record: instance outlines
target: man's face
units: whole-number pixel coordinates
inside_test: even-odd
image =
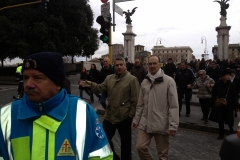
[[[215,63],[211,63],[211,67],[214,68],[216,67],[216,64]]]
[[[168,60],[168,64],[169,62],[171,65],[172,61],[173,60]]]
[[[231,80],[230,79],[230,74],[227,74],[223,76],[223,79],[227,81]]]
[[[158,71],[160,68],[160,64],[157,57],[153,56],[154,57],[150,57],[148,63],[149,72],[153,75],[155,75]]]
[[[234,77],[235,75],[235,73],[231,73],[231,77]]]
[[[139,66],[140,65],[140,61],[138,60],[135,61],[135,66]]]
[[[114,65],[116,66],[114,67],[117,74],[117,75],[121,75],[126,69],[126,67],[123,60],[116,60]]]
[[[185,63],[181,63],[180,65],[180,69],[182,69],[182,70],[186,69],[187,65]]]
[[[109,65],[110,60],[108,58],[104,58],[103,63],[104,67],[108,67]]]
[[[48,100],[57,94],[61,88],[57,85],[41,72],[37,70],[33,69],[25,69],[23,73],[24,91],[26,93],[27,97],[30,101],[40,103]]]

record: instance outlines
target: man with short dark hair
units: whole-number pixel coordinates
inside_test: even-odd
[[[190,86],[194,84],[195,80],[195,77],[193,73],[190,69],[187,68],[187,63],[186,61],[182,61],[180,64],[180,68],[177,72],[175,78],[176,83],[177,87],[178,94],[179,112],[179,116],[181,116],[182,103],[182,99],[184,95],[186,106],[186,117],[189,117],[190,115],[190,101],[192,93],[192,90],[188,88],[191,88],[187,86],[191,85]]]
[[[0,157],[2,157],[6,160],[31,160],[48,160],[52,159],[59,160],[65,160],[80,159],[84,160],[99,157],[99,159],[112,159],[112,155],[111,150],[108,146],[108,141],[97,115],[92,107],[84,101],[78,99],[78,97],[66,93],[68,92],[64,89],[66,80],[64,63],[61,54],[49,52],[42,52],[28,56],[24,61],[22,71],[24,87],[24,93],[23,98],[17,100],[0,108]]]
[[[119,156],[116,153],[112,141],[112,139],[117,129],[121,139],[121,160],[132,160],[131,149],[131,143],[132,145],[131,136],[131,128],[132,118],[134,117],[135,113],[138,95],[139,89],[139,83],[136,77],[131,75],[127,70],[125,60],[121,57],[117,57],[114,63],[115,74],[107,76],[103,83],[97,84],[93,82],[87,81],[87,87],[91,87],[91,90],[94,92],[107,93],[108,103],[105,114],[103,123],[103,127],[105,131],[109,141],[111,147],[114,153],[114,160],[120,160]],[[82,87],[86,83],[83,81],[79,83]]]
[[[165,66],[164,69],[164,73],[169,76],[173,78],[174,78],[176,71],[177,70],[175,65],[172,61],[172,58],[170,58],[169,57],[168,62]]]
[[[216,82],[219,80],[221,72],[220,68],[218,67],[216,62],[215,61],[211,61],[209,66],[206,70],[206,75],[208,75],[210,77]]]

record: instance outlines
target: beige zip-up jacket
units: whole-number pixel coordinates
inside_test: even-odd
[[[154,80],[153,84],[149,77],[149,73],[146,77],[142,82],[139,94],[138,103],[136,109],[136,113],[134,118],[133,123],[137,124],[139,129],[146,131],[147,133],[151,133],[168,134],[168,130],[176,131],[178,127],[179,123],[179,109],[177,92],[176,85],[175,81],[170,77],[164,74],[162,69],[159,77]]]

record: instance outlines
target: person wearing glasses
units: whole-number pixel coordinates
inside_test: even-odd
[[[189,89],[198,89],[197,96],[199,99],[199,104],[200,104],[203,115],[202,119],[200,120],[204,120],[207,124],[208,120],[208,117],[210,108],[212,104],[211,101],[211,90],[215,83],[215,81],[207,75],[205,70],[201,70],[198,72],[199,78],[197,78],[196,82],[193,86],[189,85],[188,86]]]

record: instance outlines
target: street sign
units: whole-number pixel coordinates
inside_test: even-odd
[[[104,17],[109,17],[110,15],[110,3],[108,2],[109,3],[102,4],[101,7],[101,15]]]
[[[123,16],[123,9],[118,6],[115,4],[114,11],[120,15]]]
[[[130,1],[135,1],[133,0],[115,0],[115,3],[123,2]]]

